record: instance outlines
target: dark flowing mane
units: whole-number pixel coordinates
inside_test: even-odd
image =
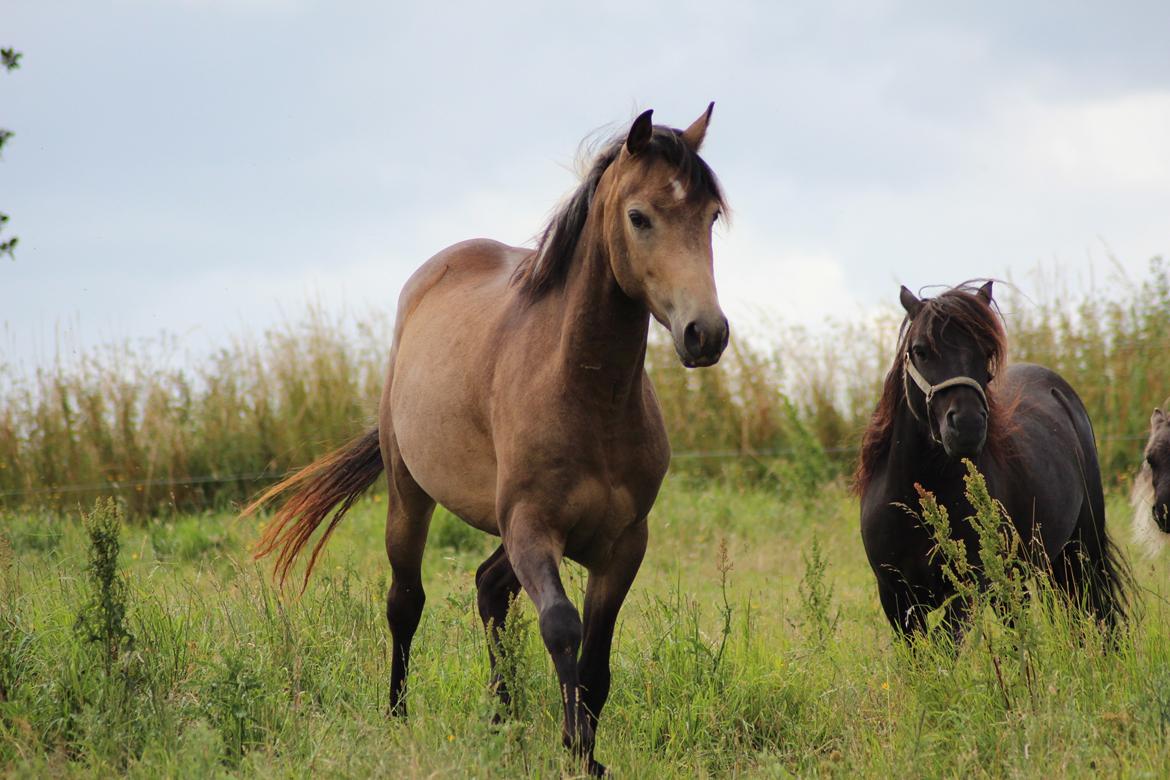
[[[922,300],[923,306],[915,319],[933,347],[934,336],[951,322],[971,335],[982,350],[989,355],[989,370],[993,379],[987,389],[988,413],[986,448],[993,453],[1003,452],[1015,405],[997,397],[995,379],[1007,362],[1007,341],[1002,319],[997,309],[978,293],[976,283],[967,282],[946,291],[934,298]],[[900,329],[898,345],[892,365],[885,378],[881,396],[862,439],[861,450],[854,483],[855,490],[860,493],[866,489],[880,461],[890,450],[896,416],[906,401],[903,361],[911,328],[911,319],[905,318]]]
[[[590,164],[579,186],[551,217],[541,234],[534,252],[522,260],[513,272],[511,281],[532,299],[536,299],[563,284],[581,235],[585,228],[590,207],[601,177],[621,152],[627,135],[623,133],[606,142]],[[649,146],[638,155],[664,160],[676,170],[676,179],[684,186],[689,198],[712,197],[725,211],[725,203],[720,186],[713,172],[703,159],[681,137],[682,131],[662,126],[654,126]]]

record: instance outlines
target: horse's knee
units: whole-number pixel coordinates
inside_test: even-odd
[[[582,623],[577,611],[569,601],[565,599],[556,601],[540,613],[539,622],[542,638],[549,652],[554,655],[568,654],[575,657],[580,646],[582,637]]]

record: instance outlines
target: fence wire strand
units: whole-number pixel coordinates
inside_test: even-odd
[[[200,485],[228,484],[233,482],[278,480],[293,472],[248,472],[229,475],[208,475],[162,479],[120,480],[103,483],[71,484],[22,489],[0,490],[0,498],[23,497],[108,491],[117,492],[136,489],[150,489],[162,487],[180,487]],[[794,448],[780,448],[763,450],[719,450],[705,451],[697,450],[672,453],[672,461],[699,460],[779,458],[804,454],[804,451]],[[1148,437],[1144,434],[1099,437],[1099,441],[1145,441]],[[840,455],[858,451],[856,447],[838,447],[821,448],[821,452],[828,455]]]

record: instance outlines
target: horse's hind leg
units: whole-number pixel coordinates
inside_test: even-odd
[[[509,606],[522,588],[502,545],[478,568],[475,579],[477,588],[477,604],[487,637],[489,657],[491,668],[491,685],[495,690],[506,712],[511,702],[510,693],[497,668],[498,655],[501,651],[499,639],[504,628]],[[492,720],[498,721],[499,713]]]
[[[435,503],[413,479],[402,460],[395,437],[391,432],[382,444],[389,484],[387,520],[385,538],[387,553],[392,570],[392,580],[387,599],[387,618],[392,640],[391,672],[389,708],[392,715],[406,716],[405,688],[412,640],[422,615],[425,599],[421,578],[421,564],[431,517]]]

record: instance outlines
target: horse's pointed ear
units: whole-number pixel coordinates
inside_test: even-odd
[[[1156,430],[1161,425],[1166,421],[1166,414],[1159,408],[1155,408],[1150,421],[1152,431]]]
[[[649,109],[640,114],[634,121],[629,131],[625,144],[626,151],[631,155],[635,155],[645,150],[649,144],[653,132],[652,117],[653,110]]]
[[[907,287],[902,286],[900,290],[900,300],[901,304],[907,313],[910,319],[914,318],[922,308],[922,301],[915,296]]]
[[[713,112],[714,102],[711,102],[703,114],[690,125],[681,135],[682,141],[694,152],[698,152],[705,137],[712,112]]]
[[[993,281],[989,280],[979,288],[978,295],[984,299],[989,305],[992,301],[993,287]]]

